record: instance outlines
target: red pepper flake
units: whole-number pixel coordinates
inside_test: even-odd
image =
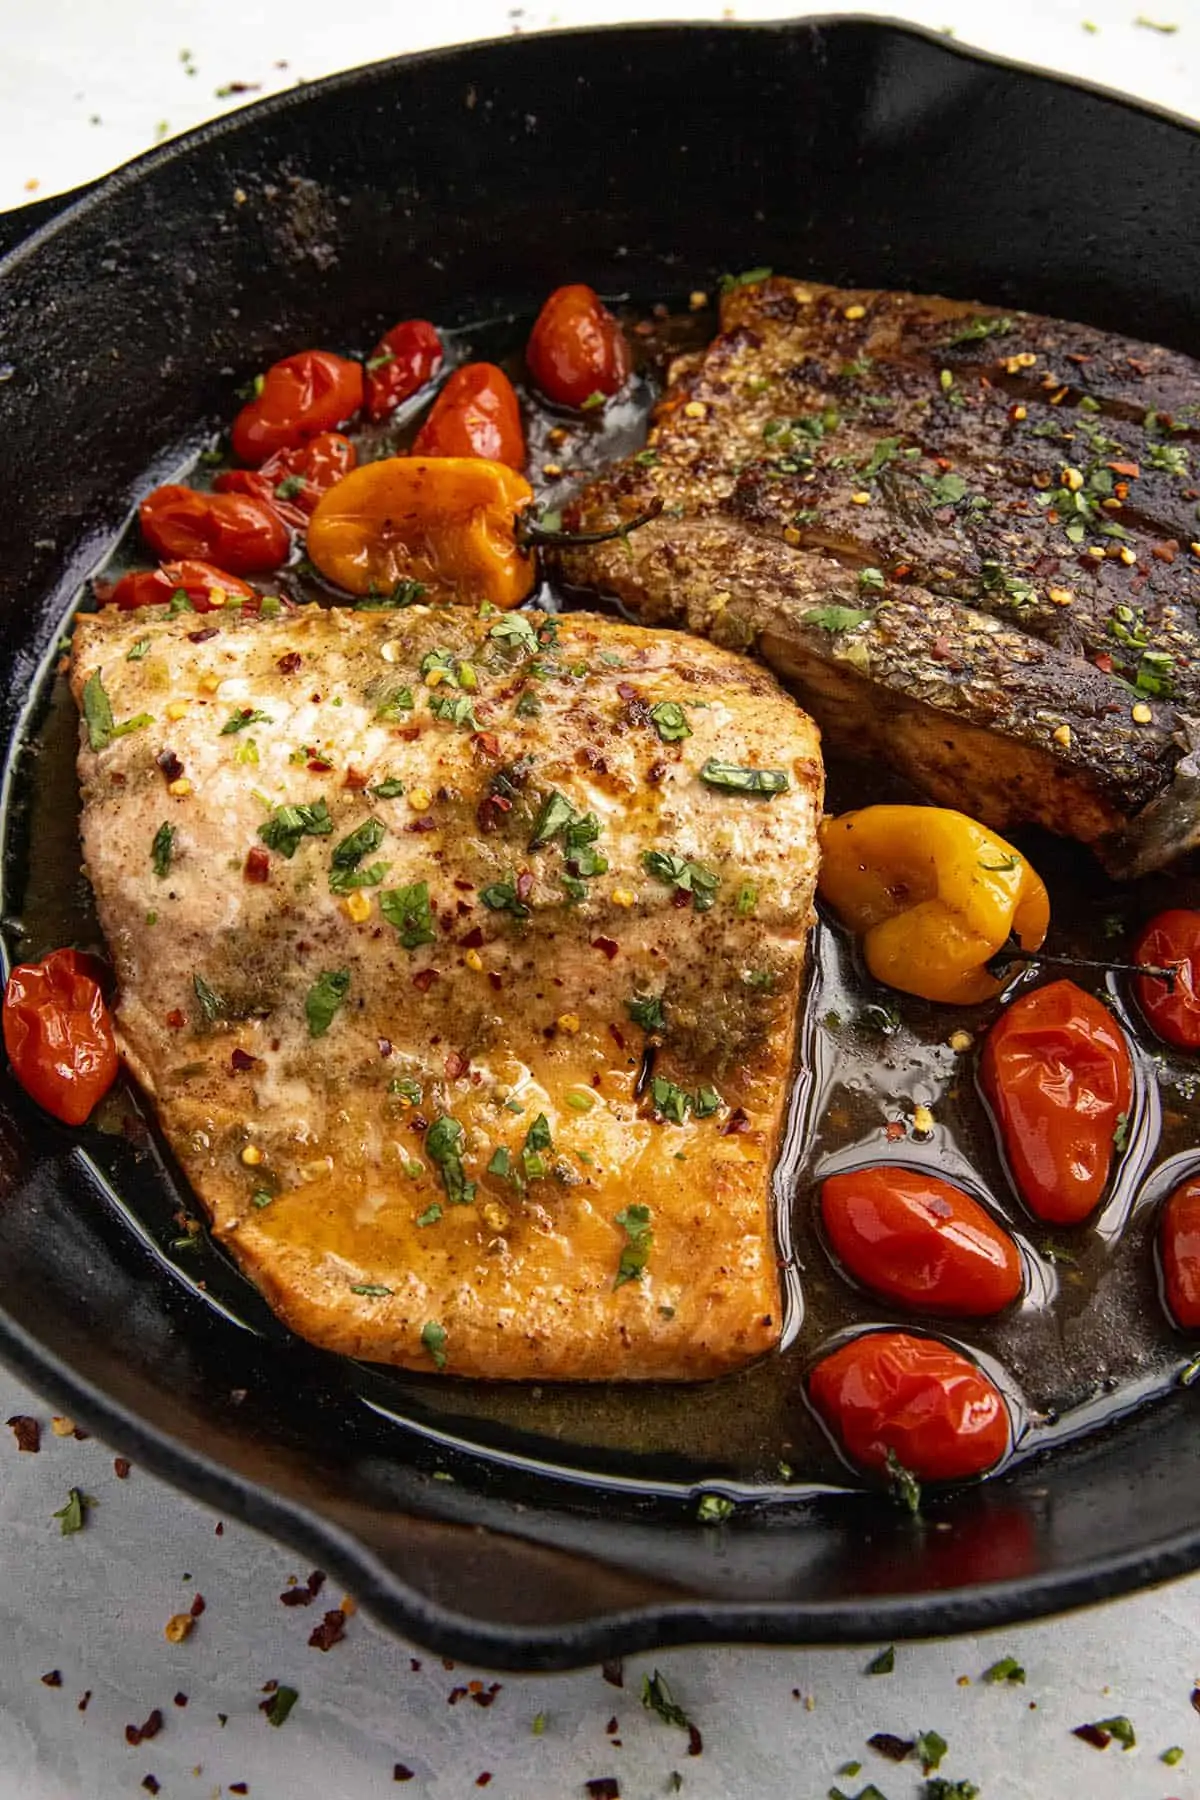
[[[465,1075],[469,1067],[469,1060],[453,1049],[447,1054],[444,1064],[445,1077],[449,1080],[456,1080]]]
[[[1200,1685],[1193,1688],[1190,1698],[1190,1702],[1193,1709],[1200,1714]]]
[[[890,1121],[885,1128],[885,1135],[888,1142],[898,1142],[904,1139],[906,1135],[906,1129],[903,1123],[898,1121]]]
[[[610,1685],[619,1689],[623,1689],[624,1681],[623,1660],[618,1658],[604,1661],[601,1665],[601,1672],[603,1680]]]
[[[185,1013],[179,1009],[174,1009],[166,1015],[165,1022],[169,1028],[176,1030],[183,1029],[187,1022]]]
[[[309,1575],[306,1583],[286,1589],[279,1597],[282,1604],[291,1607],[311,1604],[319,1594],[326,1581],[325,1572],[319,1569],[313,1569]]]
[[[648,767],[646,779],[652,786],[661,783],[667,771],[668,766],[664,761],[658,760]]]
[[[259,1059],[236,1046],[231,1053],[231,1068],[233,1072],[246,1072],[257,1066]]]
[[[688,1755],[694,1757],[701,1755],[703,1751],[703,1742],[701,1733],[698,1727],[689,1721],[688,1726]]]
[[[299,652],[291,651],[280,657],[277,662],[277,667],[282,674],[291,674],[296,672],[302,667],[303,657]]]
[[[429,815],[423,815],[405,827],[406,831],[417,834],[424,833],[438,829],[438,822]]]
[[[914,1741],[904,1739],[894,1734],[883,1732],[879,1732],[869,1737],[867,1741],[869,1746],[879,1754],[896,1763],[904,1762],[916,1747]]]
[[[516,882],[516,890],[517,898],[523,903],[527,903],[532,893],[534,879],[531,871],[526,869],[519,871]]]
[[[457,1686],[452,1689],[447,1697],[447,1704],[452,1707],[457,1705],[459,1701],[467,1697],[469,1689],[465,1686]]]
[[[399,729],[396,734],[402,741],[413,742],[419,739],[421,735],[422,728],[419,724]]]
[[[473,733],[470,739],[471,746],[478,754],[491,758],[498,758],[500,754],[500,745],[498,737],[494,733],[481,731]]]
[[[619,1729],[617,1717],[613,1714],[608,1721],[605,1727],[606,1734],[610,1736],[615,1736]]]
[[[613,960],[619,951],[619,945],[617,941],[602,935],[591,941],[592,948],[603,953],[609,961]]]
[[[501,1690],[502,1684],[495,1682],[485,1689],[482,1683],[474,1681],[470,1683],[470,1696],[473,1702],[483,1708],[490,1708]]]
[[[393,1782],[408,1782],[415,1778],[415,1772],[404,1763],[396,1762],[393,1769]]]
[[[586,1791],[592,1800],[620,1800],[620,1790],[617,1778],[609,1776],[590,1779],[585,1782]]]
[[[259,884],[265,883],[269,880],[270,870],[270,860],[268,851],[255,846],[248,851],[244,866],[244,877],[246,881]]]
[[[243,1781],[232,1783],[229,1784],[229,1793],[239,1795],[245,1795],[249,1793],[249,1788],[247,1783]]]
[[[146,1791],[152,1795],[157,1795],[160,1791],[160,1783],[152,1773],[148,1773],[142,1780],[141,1785]]]
[[[187,634],[189,643],[198,644],[214,639],[218,634],[218,628],[212,627]]]
[[[435,980],[439,978],[439,972],[430,968],[418,972],[412,978],[412,984],[420,993],[427,993]]]
[[[77,1710],[82,1713],[86,1712],[92,1696],[92,1690],[85,1690],[77,1704]]]
[[[481,928],[476,926],[462,937],[459,941],[464,948],[479,949],[483,947],[485,941],[484,934]]]
[[[321,757],[311,757],[306,765],[309,771],[321,773],[331,772],[335,765]]]
[[[145,1741],[150,1741],[158,1735],[163,1726],[163,1715],[161,1709],[155,1708],[142,1726],[130,1725],[125,1726],[125,1740],[132,1747],[136,1747]]]
[[[1087,1723],[1073,1729],[1073,1735],[1097,1749],[1102,1750],[1106,1749],[1112,1740],[1112,1734],[1097,1723]],[[1195,1695],[1192,1702],[1195,1704]]]
[[[132,1466],[128,1458],[117,1456],[114,1460],[114,1473],[117,1479],[124,1481],[128,1478]]]
[[[1114,660],[1111,654],[1102,652],[1095,655],[1093,659],[1094,664],[1102,673],[1111,674],[1114,670]]]
[[[40,1679],[43,1685],[53,1688],[57,1688],[62,1686],[62,1678],[61,1673],[58,1669],[53,1669],[42,1675]]]
[[[343,787],[348,790],[361,791],[369,785],[370,778],[368,774],[351,767],[346,770],[343,779]]]
[[[184,773],[184,764],[173,750],[165,749],[155,757],[156,764],[166,779],[172,781],[179,779]]]
[[[423,1665],[421,1659],[414,1657],[410,1657],[410,1668],[411,1672],[416,1673],[421,1672]]]
[[[190,1609],[191,1616],[194,1618],[200,1617],[206,1610],[206,1603],[202,1594],[198,1593],[193,1597]]]
[[[493,1778],[491,1772],[485,1771],[480,1773],[476,1780],[475,1785],[481,1789],[489,1785]]]
[[[173,1702],[176,1707],[181,1708],[188,1706],[188,1696],[181,1691],[175,1694],[173,1698]]]
[[[732,1135],[746,1133],[750,1128],[750,1121],[745,1109],[739,1106],[732,1111],[728,1119],[724,1121],[719,1128],[719,1135]]]
[[[314,1628],[308,1640],[309,1646],[328,1653],[345,1635],[346,1616],[339,1607],[326,1612],[320,1625]]]
[[[624,1051],[626,1047],[624,1037],[617,1025],[610,1022],[608,1029],[610,1034],[613,1038],[620,1050]],[[622,1683],[617,1683],[614,1685],[622,1685]]]
[[[224,1535],[224,1525],[222,1521],[218,1521],[215,1526],[214,1530],[214,1534],[218,1536]]]
[[[6,1422],[14,1433],[18,1451],[25,1453],[37,1454],[40,1449],[41,1426],[38,1420],[28,1415],[13,1415]]]

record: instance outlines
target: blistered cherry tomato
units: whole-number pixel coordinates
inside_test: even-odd
[[[526,452],[518,402],[513,386],[502,370],[489,363],[471,363],[456,369],[447,380],[413,444],[413,455],[425,457],[480,457],[519,470],[524,466]]]
[[[1184,1329],[1200,1328],[1200,1175],[1194,1175],[1177,1187],[1170,1196],[1163,1210],[1160,1229],[1160,1245],[1168,1308],[1177,1325]]]
[[[1200,1048],[1200,993],[1196,992],[1200,976],[1200,912],[1173,908],[1154,917],[1144,929],[1134,948],[1134,961],[1176,970],[1173,988],[1159,978],[1136,976],[1134,986],[1136,998],[1149,1024],[1159,1037],[1178,1047],[1190,1050]]]
[[[896,1331],[877,1331],[858,1336],[819,1362],[808,1381],[812,1403],[854,1463],[868,1470],[888,1469],[890,1455],[920,1481],[955,1480],[983,1473],[1002,1459],[1009,1446],[1010,1426],[1006,1405],[996,1385],[967,1357],[939,1340]]]
[[[180,485],[167,485],[154,490],[139,506],[139,519],[145,540],[165,559],[208,559],[238,574],[275,570],[289,555],[291,540],[286,524],[268,504],[251,496],[234,493],[202,493]]]
[[[340,433],[324,432],[302,445],[276,452],[257,470],[224,470],[213,483],[215,492],[248,494],[273,508],[287,523],[302,529],[323,494],[357,465],[357,453],[352,442]]]
[[[596,394],[606,399],[623,387],[631,369],[630,349],[621,327],[592,288],[582,283],[560,287],[548,297],[535,323],[526,349],[526,360],[534,381],[549,399],[579,409]]]
[[[249,601],[259,600],[258,591],[240,578],[202,561],[192,559],[163,564],[157,570],[133,571],[123,576],[103,599],[125,610],[154,605],[167,605],[175,593],[182,590],[187,596],[194,611],[204,614],[225,605],[227,598]]]
[[[54,951],[39,963],[15,965],[8,979],[3,1002],[3,1036],[13,1072],[25,1091],[51,1114],[69,1125],[81,1125],[115,1080],[119,1065],[112,1024],[101,990],[96,960],[73,949]]]
[[[366,412],[373,421],[381,420],[430,381],[439,371],[443,362],[443,348],[436,329],[428,320],[416,319],[401,322],[388,331],[375,347],[366,363]]]
[[[937,1176],[902,1167],[883,1165],[828,1177],[821,1188],[821,1214],[833,1250],[854,1277],[877,1292],[911,1306],[965,1316],[982,1316],[1002,1310],[1020,1294],[1022,1283],[1020,1256],[1015,1242],[971,1196]]]
[[[981,1082],[997,1121],[1017,1188],[1029,1209],[1045,1222],[1078,1224],[1094,1209],[1108,1180],[1116,1133],[1132,1107],[1133,1080],[1130,1050],[1120,1026],[1099,999],[1063,979],[1023,995],[1003,1012],[988,1035],[981,1064]]]
[[[264,375],[260,392],[238,412],[231,431],[234,453],[243,461],[257,466],[278,450],[288,448],[348,421],[362,406],[365,389],[361,364],[324,351],[305,351],[277,362]]]

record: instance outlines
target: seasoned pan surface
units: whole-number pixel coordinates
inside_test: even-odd
[[[9,747],[6,907],[21,904],[31,843],[20,752],[39,669],[54,655],[64,610],[145,483],[151,455],[172,466],[222,417],[245,374],[303,341],[353,342],[402,308],[454,322],[521,312],[568,270],[612,293],[680,294],[724,268],[771,262],[831,279],[973,295],[1124,329],[1196,352],[1190,231],[1200,187],[1200,143],[1187,127],[1088,91],[989,63],[901,29],[845,20],[790,27],[619,30],[488,45],[365,70],[252,110],[124,170],[17,251],[0,271],[5,512],[0,524],[0,646],[12,674],[2,704]],[[556,1457],[553,1425],[497,1457],[476,1420],[424,1414],[367,1371],[349,1370],[292,1341],[216,1266],[188,1270],[171,1256],[163,1170],[143,1144],[113,1136],[82,1148],[35,1113],[6,1079],[0,1095],[0,1349],[29,1378],[168,1477],[320,1554],[381,1617],[443,1649],[510,1666],[561,1666],[640,1645],[705,1637],[825,1641],[979,1626],[1093,1598],[1195,1565],[1200,1539],[1194,1497],[1198,1445],[1187,1393],[975,1491],[933,1503],[923,1531],[874,1498],[827,1489],[751,1496],[718,1535],[694,1524],[698,1490],[739,1485],[702,1458],[672,1478],[624,1455]]]

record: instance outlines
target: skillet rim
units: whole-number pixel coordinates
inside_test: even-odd
[[[1139,1547],[1042,1574],[903,1596],[869,1596],[804,1603],[791,1600],[654,1602],[546,1626],[496,1624],[435,1601],[395,1573],[361,1538],[312,1507],[256,1480],[164,1431],[53,1352],[0,1308],[0,1359],[19,1376],[107,1441],[177,1488],[316,1559],[335,1573],[379,1623],[442,1654],[501,1669],[556,1671],[648,1649],[702,1642],[843,1645],[979,1631],[1093,1604],[1200,1568],[1200,1524]],[[238,135],[247,122],[278,117],[316,97],[360,91],[400,70],[462,60],[483,49],[520,58],[526,36],[505,36],[435,47],[356,66],[234,109],[142,153],[89,185],[0,214],[0,234],[34,212],[42,220],[0,255],[0,282],[51,238],[154,172]],[[1200,123],[1172,110],[1086,80],[959,43],[935,30],[864,12],[772,20],[644,21],[540,31],[536,38],[569,41],[668,33],[683,42],[719,31],[743,35],[820,36],[849,25],[920,43],[946,57],[1008,72],[1040,86],[1077,92],[1200,138]],[[497,1540],[509,1534],[476,1524]]]

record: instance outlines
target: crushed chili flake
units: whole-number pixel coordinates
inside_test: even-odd
[[[369,785],[370,779],[369,775],[350,766],[344,773],[342,788],[353,791],[362,791]]]
[[[180,1690],[173,1696],[173,1702],[176,1707],[182,1708],[188,1706],[188,1696]]]
[[[313,1629],[308,1640],[308,1646],[327,1652],[345,1637],[346,1615],[338,1608],[327,1610],[321,1623]]]
[[[534,880],[532,872],[526,869],[519,872],[516,881],[516,888],[517,898],[523,903],[527,903],[532,893]]]
[[[321,1569],[312,1569],[306,1583],[296,1585],[282,1592],[279,1597],[282,1604],[291,1607],[311,1604],[316,1598],[325,1584],[326,1574]]]
[[[200,644],[214,639],[218,634],[218,629],[214,627],[209,627],[187,634],[189,643]]]
[[[601,1672],[603,1680],[607,1683],[617,1688],[624,1688],[624,1679],[623,1660],[618,1658],[604,1661],[601,1665]]]
[[[299,652],[291,651],[280,657],[277,661],[277,667],[281,673],[292,674],[299,670],[303,662],[303,657]]]
[[[885,1128],[885,1135],[888,1142],[898,1142],[906,1136],[906,1130],[904,1124],[898,1121],[890,1121]]]
[[[879,1732],[868,1737],[867,1744],[879,1754],[894,1762],[904,1762],[915,1748],[914,1740],[908,1740],[891,1733]]]
[[[492,1780],[492,1776],[491,1772],[485,1771],[480,1773],[476,1779],[475,1786],[482,1788],[488,1786]]]
[[[233,1072],[245,1072],[255,1067],[260,1060],[239,1047],[235,1047],[231,1054],[231,1068]]]
[[[214,1530],[214,1534],[219,1536],[224,1535],[224,1526],[222,1521],[218,1521],[215,1526]]]
[[[202,1594],[197,1593],[192,1600],[190,1611],[194,1618],[201,1616],[206,1609],[206,1603]]]
[[[470,1687],[470,1696],[474,1703],[483,1708],[491,1707],[502,1688],[502,1684],[495,1682],[484,1688],[482,1682],[471,1682]]]
[[[476,926],[462,937],[459,941],[464,948],[481,949],[484,945],[485,939],[482,929]]]
[[[694,1757],[701,1755],[703,1751],[703,1742],[701,1732],[695,1724],[689,1721],[688,1726],[688,1755]]]
[[[114,1475],[122,1481],[128,1478],[132,1466],[128,1458],[118,1456],[114,1458]]]
[[[81,1696],[77,1704],[77,1710],[82,1713],[86,1712],[92,1696],[92,1690],[85,1690]]]
[[[739,1106],[732,1111],[728,1119],[723,1122],[719,1128],[719,1135],[734,1135],[748,1132],[750,1128],[749,1118],[744,1108]]]
[[[591,941],[592,948],[603,953],[609,961],[613,960],[620,950],[617,941],[602,935]]]
[[[1099,1750],[1106,1749],[1111,1741],[1112,1734],[1096,1723],[1087,1723],[1073,1729],[1073,1735]]]
[[[585,1782],[586,1791],[592,1800],[620,1800],[620,1790],[617,1778],[609,1776],[590,1779]]]
[[[54,1669],[42,1675],[40,1679],[43,1685],[54,1688],[61,1687],[62,1683],[61,1671]]]
[[[469,1060],[456,1051],[452,1051],[447,1054],[444,1064],[445,1075],[448,1080],[458,1080],[466,1073],[469,1066]]]
[[[415,1673],[420,1672],[423,1666],[421,1659],[414,1657],[410,1657],[410,1666],[411,1672]]]
[[[174,781],[182,777],[184,770],[184,765],[176,753],[169,749],[163,749],[155,758],[156,764],[164,776],[169,781]]]
[[[311,772],[324,773],[333,771],[334,764],[320,757],[311,757],[307,763],[307,769]]]
[[[162,1729],[164,1721],[161,1709],[155,1708],[141,1727],[132,1724],[125,1727],[125,1740],[132,1748],[156,1737]]]
[[[415,1772],[404,1763],[396,1762],[393,1768],[393,1782],[408,1782],[415,1778]]]
[[[12,1415],[6,1422],[14,1433],[18,1451],[35,1454],[40,1450],[41,1427],[38,1420],[28,1415]]]
[[[142,1780],[141,1785],[144,1789],[152,1795],[157,1795],[160,1791],[160,1783],[152,1773],[148,1773]]]
[[[606,1733],[610,1736],[615,1736],[619,1729],[618,1718],[614,1714],[608,1721],[605,1727]]]
[[[439,977],[439,972],[433,969],[426,969],[419,972],[412,977],[412,984],[420,993],[425,993]]]
[[[472,748],[479,754],[494,758],[500,756],[500,745],[498,737],[494,733],[481,731],[472,734],[470,741]]]
[[[457,1686],[452,1689],[447,1697],[447,1704],[452,1707],[458,1704],[459,1701],[466,1698],[469,1690],[466,1686]]]
[[[239,1795],[245,1795],[249,1793],[249,1788],[247,1783],[243,1781],[232,1783],[229,1784],[229,1793]]]
[[[255,846],[248,851],[244,867],[244,877],[248,882],[261,884],[269,881],[270,871],[270,862],[269,851]]]

